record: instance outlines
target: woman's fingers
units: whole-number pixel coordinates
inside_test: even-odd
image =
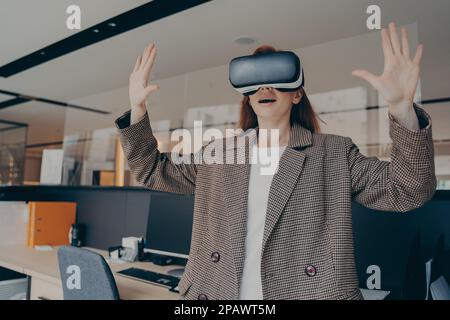
[[[159,85],[148,85],[145,89],[145,96],[147,97],[153,92],[159,89]]]
[[[139,70],[143,71],[142,75],[142,82],[147,83],[149,78],[149,74],[154,62],[156,53],[156,48],[154,43],[151,43],[144,49],[143,54],[139,56],[134,67],[133,72],[139,71]]]
[[[378,90],[379,89],[378,80],[379,77],[373,74],[366,70],[362,70],[358,69],[359,70],[354,70],[352,73],[352,75],[360,78],[370,83],[372,86]]]
[[[149,46],[147,46],[144,50],[142,54],[141,62],[139,68],[139,69],[143,69],[143,67],[147,58]]]
[[[402,38],[402,51],[404,56],[409,59],[410,57],[410,49],[409,45],[408,36],[406,28],[402,28],[401,30]]]
[[[423,55],[423,45],[419,45],[417,48],[416,54],[413,60],[414,63],[418,65],[420,65],[421,60]]]
[[[138,57],[134,67],[133,72],[134,72],[140,69],[144,69],[146,65],[146,64],[151,57],[152,52],[155,44],[151,43],[144,49],[143,54]]]
[[[145,51],[142,62],[141,69],[144,69],[147,62],[149,58],[154,47],[154,45],[152,42],[145,50]]]
[[[391,22],[389,25],[390,40],[391,40],[393,50],[395,55],[400,55],[402,54],[400,44],[396,26],[394,22]]]
[[[385,60],[389,61],[393,56],[394,54],[391,43],[388,30],[384,28],[381,30],[382,46],[385,59]]]
[[[153,66],[155,60],[156,54],[157,51],[155,46],[153,46],[149,54],[149,56],[146,62],[145,61],[144,70],[147,74],[148,73],[150,72]]]
[[[134,72],[138,70],[140,66],[142,60],[142,56],[140,55],[139,55],[136,61],[133,71]]]

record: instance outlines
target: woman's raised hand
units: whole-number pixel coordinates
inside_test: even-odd
[[[414,98],[419,78],[420,64],[423,51],[423,46],[419,45],[416,51],[415,57],[411,59],[407,32],[405,28],[401,28],[401,42],[394,22],[389,24],[389,29],[382,29],[381,34],[384,57],[384,72],[379,76],[373,74],[366,70],[354,70],[352,74],[369,82],[383,97],[388,103],[391,110],[407,108],[412,108]]]
[[[154,43],[150,43],[145,49],[142,55],[138,57],[132,73],[131,74],[129,80],[129,94],[130,102],[132,110],[146,110],[146,101],[149,95],[155,90],[159,89],[159,85],[153,85],[148,83],[150,74],[155,60],[156,54],[156,47]]]

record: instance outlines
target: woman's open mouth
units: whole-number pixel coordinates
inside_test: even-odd
[[[276,101],[276,99],[262,99],[258,101],[261,104],[269,105],[275,103]]]

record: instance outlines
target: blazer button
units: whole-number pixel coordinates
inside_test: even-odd
[[[213,252],[211,255],[211,260],[216,263],[217,262],[220,260],[220,254],[217,252]]]
[[[198,299],[199,300],[208,300],[208,299],[207,295],[203,294],[199,294]]]
[[[308,265],[307,267],[306,265],[305,271],[308,276],[312,277],[316,275],[317,271],[316,267],[312,265]]]

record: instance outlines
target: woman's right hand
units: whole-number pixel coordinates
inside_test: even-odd
[[[152,92],[160,88],[158,85],[149,84],[148,82],[153,65],[155,60],[156,52],[156,47],[154,43],[150,43],[145,49],[142,55],[138,57],[132,73],[131,74],[129,80],[129,95],[132,112],[134,111],[140,114],[145,113],[146,109],[146,101],[148,97]]]

